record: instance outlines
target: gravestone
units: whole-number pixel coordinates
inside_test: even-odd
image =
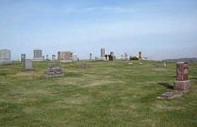
[[[8,49],[1,49],[0,52],[0,64],[11,64],[11,51]]]
[[[23,63],[23,71],[32,71],[33,70],[32,65],[32,60],[30,59],[25,59]]]
[[[106,60],[105,55],[105,48],[101,48],[101,53],[100,60]]]
[[[95,60],[99,60],[99,58],[97,57],[95,57]]]
[[[59,51],[58,54],[58,60],[63,63],[68,63],[73,61],[73,53],[69,51]],[[74,57],[76,57],[75,55]]]
[[[63,74],[64,76],[63,71],[60,66],[50,63],[49,62],[48,66],[46,78],[50,78],[54,77],[63,76]]]
[[[163,65],[164,68],[168,67],[167,66],[166,62],[164,62]]]
[[[44,59],[43,55],[42,54],[42,50],[38,49],[34,49],[33,52],[33,61],[43,61]]]
[[[128,55],[125,51],[124,55],[125,59],[124,57],[125,60],[130,60],[128,59]]]
[[[139,57],[138,55],[139,60],[142,60],[142,52],[139,52]]]
[[[92,60],[92,53],[90,53],[89,56],[89,60]]]
[[[77,55],[72,55],[72,60],[73,62],[78,61],[78,59]]]
[[[167,68],[167,66],[166,62],[163,63],[159,62],[157,63],[156,64],[155,62],[154,67],[159,68]]]
[[[189,86],[191,86],[190,81],[188,77],[188,70],[189,66],[187,62],[178,62],[176,65],[176,81],[174,85],[174,89],[177,90],[182,90],[180,91],[187,90],[191,87]]]
[[[21,63],[25,62],[26,56],[26,54],[21,54]]]
[[[52,55],[52,60],[56,60],[56,55]]]

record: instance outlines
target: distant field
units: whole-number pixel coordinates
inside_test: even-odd
[[[143,61],[144,65],[139,65],[138,61],[132,62],[134,63],[129,65],[130,61],[115,61],[111,62],[93,61],[78,61],[80,62],[65,64],[63,65],[64,71],[64,76],[55,78],[47,79],[45,77],[45,73],[47,69],[47,62],[40,62],[34,63],[34,67],[35,71],[29,72],[22,72],[22,67],[20,63],[14,63],[11,65],[0,65],[0,127],[37,127],[41,126],[52,127],[197,127],[197,64],[190,65],[189,73],[193,88],[192,91],[179,98],[172,100],[161,100],[156,98],[166,91],[173,91],[162,84],[172,84],[175,80],[175,64],[167,64],[167,68],[156,68],[155,66],[156,62],[150,61]],[[86,68],[81,67],[82,64],[89,64]]]

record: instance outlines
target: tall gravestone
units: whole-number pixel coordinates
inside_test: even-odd
[[[25,66],[26,54],[21,54],[21,61],[23,68],[23,70],[25,70]]]
[[[101,60],[105,60],[105,48],[101,48],[101,54],[100,58]]]
[[[142,60],[142,52],[139,52],[139,60]]]
[[[190,81],[188,77],[188,72],[189,66],[187,62],[178,62],[176,65],[176,81],[174,87],[175,90],[181,90],[181,91],[189,89],[191,85],[190,82]]]
[[[23,71],[32,71],[33,69],[32,64],[32,60],[30,59],[26,59],[26,54],[21,54],[21,62],[23,67]]]
[[[124,56],[125,58],[123,59],[128,60],[128,55],[125,51]]]
[[[21,54],[21,62],[23,63],[24,62],[26,58],[26,54]]]
[[[92,57],[92,53],[90,53],[89,56],[89,60],[90,60],[94,59]]]

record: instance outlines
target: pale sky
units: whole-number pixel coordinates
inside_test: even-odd
[[[137,55],[139,51],[142,51],[143,55],[152,59],[178,58],[185,57],[197,57],[197,0],[0,0],[0,49],[10,49],[12,52],[12,59],[18,59],[22,53],[26,53],[28,58],[33,58],[33,49],[42,49],[44,54],[42,55],[57,55],[57,51],[71,51],[78,55],[79,59],[89,58],[89,53],[93,53],[93,56],[100,56],[100,51],[101,47],[105,48],[107,53],[113,51],[118,57],[126,52],[132,56]]]

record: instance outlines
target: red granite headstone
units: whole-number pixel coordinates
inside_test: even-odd
[[[187,62],[178,62],[176,65],[176,81],[174,87],[174,89],[179,90],[187,90],[190,86],[190,82],[188,76],[188,70],[189,66]]]

